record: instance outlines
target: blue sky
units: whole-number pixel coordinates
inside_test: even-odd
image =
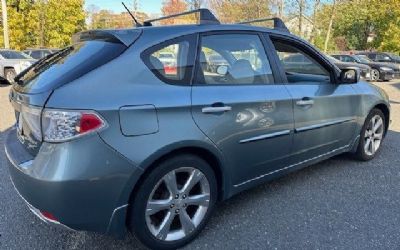
[[[121,2],[122,0],[86,0],[85,3],[85,8],[86,8],[91,5],[95,5],[101,9],[106,9],[111,10],[118,13],[125,10],[122,5]],[[138,1],[139,5],[139,10],[145,12],[149,14],[154,13],[161,13],[160,9],[162,4],[162,0],[140,0]],[[127,6],[132,9],[133,0],[123,0]]]

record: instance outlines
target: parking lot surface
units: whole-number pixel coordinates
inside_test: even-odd
[[[242,193],[218,205],[216,212],[205,229],[195,241],[186,247],[186,249],[364,249],[399,249],[400,243],[400,105],[400,82],[376,83],[386,90],[390,97],[392,108],[392,124],[380,153],[374,160],[367,162],[356,162],[345,154],[293,173],[287,176]],[[6,158],[3,148],[5,132],[15,122],[8,100],[9,85],[0,85],[0,249],[143,249],[140,243],[131,235],[121,240],[89,232],[70,232],[54,228],[42,222],[31,213],[14,190],[8,176]]]

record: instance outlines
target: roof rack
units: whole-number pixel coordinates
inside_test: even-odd
[[[200,24],[220,24],[219,20],[212,14],[210,10],[203,8],[202,8],[194,10],[171,15],[158,18],[144,21],[143,26],[152,26],[152,22],[154,22],[168,19],[181,16],[188,15],[196,13],[200,13]]]
[[[275,29],[290,33],[289,29],[286,27],[285,23],[281,19],[277,17],[272,17],[274,18],[267,18],[257,19],[246,21],[240,22],[236,24],[246,24],[262,22],[269,21],[274,21],[274,29]]]

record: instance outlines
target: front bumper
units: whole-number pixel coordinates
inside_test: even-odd
[[[393,71],[381,71],[380,74],[380,80],[387,81],[389,81],[395,78],[395,72]]]
[[[63,228],[92,231],[121,235],[125,228],[124,219],[126,214],[121,212],[119,208],[126,207],[127,199],[121,199],[121,194],[125,192],[126,186],[132,175],[139,174],[139,169],[132,166],[130,162],[116,152],[102,141],[98,135],[92,135],[69,142],[56,144],[43,143],[38,154],[34,157],[27,152],[17,138],[15,129],[11,129],[8,134],[5,143],[5,150],[10,163],[9,168],[10,176],[16,190],[26,203],[33,213],[46,222]],[[44,211],[52,214],[57,220],[51,220],[41,215]],[[114,220],[120,222],[116,225]]]

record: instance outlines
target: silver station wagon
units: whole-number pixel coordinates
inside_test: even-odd
[[[11,179],[17,191],[35,214],[47,223],[74,230],[85,230],[120,236],[131,230],[145,246],[156,249],[174,249],[187,244],[199,234],[219,202],[247,189],[293,171],[345,152],[351,152],[358,160],[370,160],[378,153],[390,121],[390,107],[387,94],[375,85],[359,81],[360,73],[356,68],[345,68],[341,70],[310,44],[289,33],[281,19],[273,18],[274,28],[256,27],[249,22],[238,24],[221,24],[206,8],[180,15],[197,13],[201,22],[196,25],[152,26],[160,19],[150,20],[131,29],[85,31],[74,36],[74,44],[40,60],[16,77],[10,95],[10,100],[15,110],[16,126],[10,130],[5,143]],[[285,58],[304,57],[302,64],[295,64]]]

